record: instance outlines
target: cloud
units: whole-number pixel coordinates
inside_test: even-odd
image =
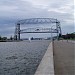
[[[72,27],[74,26],[74,16],[73,18],[74,14],[74,6],[73,2],[75,1],[71,0],[0,0],[0,30],[4,29],[2,28],[5,27],[7,28],[3,30],[4,33],[4,31],[7,32],[8,35],[8,31],[11,32],[12,33],[11,31],[14,31],[14,29],[13,29],[15,25],[14,24],[19,20],[27,18],[32,18],[41,17],[45,17],[56,18],[61,22],[62,28],[64,28],[64,32],[63,30],[63,33],[69,32],[73,30],[72,28],[71,29],[67,29],[67,30],[66,32],[66,29],[63,27],[68,26],[66,27],[70,26],[69,27],[71,26]],[[10,31],[10,26],[12,28]],[[0,32],[2,33],[2,31],[1,31]]]

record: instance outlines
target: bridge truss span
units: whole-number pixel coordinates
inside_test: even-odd
[[[56,21],[59,22],[57,19],[49,18],[29,18],[31,19],[26,19],[18,21],[17,23],[22,24],[43,24],[52,23],[56,23]]]
[[[16,23],[15,32],[15,37],[13,37],[17,40],[20,40],[20,34],[27,33],[57,33],[57,35],[61,34],[61,30],[60,23],[57,19],[49,18],[31,18],[29,19],[20,20]],[[57,24],[55,25],[56,27],[54,30],[52,27],[48,28],[41,28],[43,27],[36,28],[38,27],[34,28],[29,27],[31,28],[29,28],[21,29],[20,25],[27,24],[25,25],[32,24],[32,25],[39,24],[52,24],[53,23]]]
[[[54,33],[57,33],[57,30],[56,29],[46,28],[26,28],[28,29],[24,29],[19,32],[22,33],[52,33],[50,32]]]

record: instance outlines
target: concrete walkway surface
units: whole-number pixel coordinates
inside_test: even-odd
[[[35,73],[35,75],[54,75],[54,68],[53,55],[53,49],[52,44],[51,42],[43,58],[42,59],[42,60]]]
[[[75,53],[75,43],[74,43],[70,41],[71,42],[67,41],[69,42],[65,41],[55,41],[54,44],[54,63],[55,75],[75,75],[75,55],[74,57]]]

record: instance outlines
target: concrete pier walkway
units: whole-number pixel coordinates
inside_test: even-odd
[[[42,59],[41,63],[40,64],[35,73],[35,75],[54,75],[54,68],[53,55],[53,49],[52,44],[51,42],[43,58]]]
[[[51,43],[48,48],[43,58],[42,59],[41,63],[40,64],[35,73],[35,75],[75,75],[75,62],[74,64],[75,60],[74,54],[75,50],[75,46],[74,48],[75,44],[75,41],[68,41],[62,40],[64,41],[54,41],[53,44]]]
[[[71,42],[67,41],[69,42],[65,41],[55,41],[54,44],[54,65],[55,71],[55,75],[75,75],[75,56],[74,58],[75,46],[74,48],[75,44],[75,43],[74,43],[70,41]]]

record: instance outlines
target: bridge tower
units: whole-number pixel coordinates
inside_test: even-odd
[[[60,23],[56,18],[56,23],[57,35],[57,40],[58,38],[58,37],[62,35]]]
[[[17,23],[16,25],[14,38],[16,40],[20,40],[20,23]]]

